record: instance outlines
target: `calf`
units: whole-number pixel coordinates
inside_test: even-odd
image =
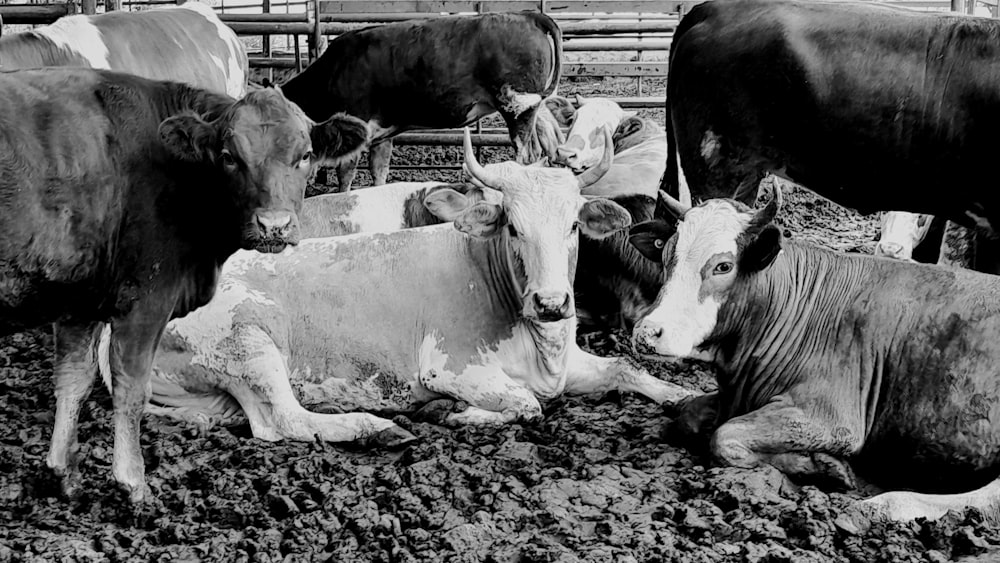
[[[861,513],[894,519],[937,518],[949,509],[975,506],[994,516],[1000,505],[1000,417],[1000,383],[995,370],[1000,361],[1000,304],[1000,279],[968,271],[835,252],[785,240],[772,221],[780,206],[780,190],[766,208],[756,212],[733,200],[710,200],[690,210],[667,196],[668,203],[679,218],[675,233],[663,247],[642,244],[642,252],[663,265],[664,285],[653,310],[637,325],[633,337],[637,351],[672,357],[697,357],[719,366],[718,394],[690,401],[688,405],[710,411],[708,417],[689,412],[681,418],[710,424],[712,454],[722,463],[746,468],[766,462],[789,474],[853,487],[853,474],[845,459],[876,484],[922,492],[889,492],[863,502]],[[927,495],[967,490],[984,485],[980,490],[960,495]]]
[[[115,436],[113,474],[137,502],[147,494],[139,442],[139,420],[147,398],[150,367],[159,337],[170,318],[187,314],[211,300],[221,264],[239,248],[275,253],[299,241],[297,213],[314,160],[349,158],[366,142],[364,122],[339,115],[318,126],[274,89],[252,93],[240,100],[173,82],[160,82],[108,71],[51,68],[0,73],[0,301],[0,333],[5,334],[56,322],[55,380],[57,407],[48,465],[63,478],[64,491],[72,497],[79,483],[75,460],[78,414],[96,372],[95,337],[102,323],[110,323],[107,363],[114,385],[113,395]]]
[[[386,183],[393,136],[410,129],[459,127],[499,110],[508,128],[520,163],[532,163],[547,155],[536,154],[531,148],[553,144],[534,139],[536,112],[543,99],[556,90],[561,71],[561,32],[553,20],[544,14],[525,12],[443,17],[386,24],[353,31],[338,36],[316,62],[281,86],[284,93],[313,119],[323,119],[337,112],[346,112],[368,121],[372,132],[369,159],[375,186]],[[350,190],[356,170],[356,162],[344,162],[338,169],[339,191]]]
[[[242,43],[233,31],[221,22],[212,8],[197,1],[190,1],[181,5],[137,12],[116,11],[97,15],[74,15],[61,18],[51,25],[37,27],[29,31],[0,37],[0,69],[11,70],[52,66],[68,66],[115,70],[153,79],[176,80],[207,89],[226,93],[235,98],[243,97],[247,92],[248,59]]]
[[[467,401],[468,409],[446,415],[447,424],[499,424],[542,416],[539,401],[567,393],[589,393],[616,389],[637,391],[657,401],[675,401],[689,393],[652,376],[623,358],[600,358],[581,351],[575,341],[576,318],[572,286],[578,230],[591,237],[604,237],[630,223],[626,210],[605,199],[584,199],[579,192],[608,168],[611,149],[597,168],[575,177],[570,171],[506,163],[481,166],[475,159],[466,130],[465,163],[475,181],[503,194],[498,203],[476,202],[455,190],[441,189],[428,193],[423,202],[434,214],[455,224],[409,229],[386,234],[362,234],[304,241],[293,251],[266,258],[243,252],[226,263],[218,297],[207,307],[169,325],[157,366],[163,383],[161,403],[204,416],[213,412],[223,418],[237,409],[218,398],[228,396],[239,404],[258,438],[344,441],[367,438],[395,444],[412,438],[389,421],[364,413],[325,415],[303,410],[293,391],[334,411],[406,412],[437,396]]]

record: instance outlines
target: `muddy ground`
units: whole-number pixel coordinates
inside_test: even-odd
[[[27,561],[321,561],[656,562],[746,561],[761,562],[999,560],[1000,533],[974,513],[952,515],[941,522],[879,525],[859,536],[842,531],[833,522],[857,494],[828,494],[812,487],[800,487],[769,468],[748,471],[716,468],[703,456],[663,443],[659,433],[667,420],[659,407],[640,397],[617,395],[563,398],[546,405],[544,421],[492,429],[448,429],[424,423],[407,424],[421,440],[402,452],[368,451],[319,443],[265,443],[250,437],[248,427],[204,429],[147,416],[143,432],[148,478],[157,502],[134,512],[111,482],[110,400],[106,390],[96,386],[82,413],[81,450],[85,494],[76,502],[63,501],[43,463],[53,420],[51,337],[45,330],[0,339],[0,563]],[[878,223],[791,188],[782,220],[788,234],[847,251],[871,251]],[[681,371],[646,362],[659,376],[703,391],[714,387],[711,373],[698,365]],[[394,162],[440,162],[456,153],[437,149],[405,149]],[[596,335],[586,344],[600,353],[628,353],[612,336]]]

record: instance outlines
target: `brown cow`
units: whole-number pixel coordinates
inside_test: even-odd
[[[221,264],[239,248],[275,253],[299,241],[297,213],[315,160],[351,158],[367,139],[364,122],[341,115],[316,125],[274,88],[253,92],[240,101],[178,83],[154,81],[115,72],[86,69],[51,68],[0,73],[0,334],[56,322],[56,418],[48,464],[63,480],[64,491],[71,496],[79,484],[75,458],[78,414],[96,372],[95,335],[105,321],[111,325],[110,369],[114,385],[114,476],[136,502],[147,495],[139,442],[139,423],[147,396],[151,361],[167,321],[196,309],[212,298]]]

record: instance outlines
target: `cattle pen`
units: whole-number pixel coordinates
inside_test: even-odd
[[[627,110],[638,111],[664,125],[664,93],[669,47],[674,29],[685,12],[701,0],[243,0],[205,0],[245,42],[256,77],[272,81],[302,69],[321,55],[328,40],[353,29],[410,19],[438,17],[446,15],[531,10],[549,14],[559,25],[563,34],[563,83],[557,93],[566,94],[565,83],[611,82],[594,93],[612,99]],[[78,13],[91,14],[114,10],[141,10],[160,5],[180,4],[186,0],[75,0],[67,2],[36,4],[0,3],[2,24],[33,25],[50,23],[61,16]],[[998,16],[998,0],[888,0],[881,3],[940,12],[946,10]],[[396,146],[456,147],[461,144],[460,130],[425,130],[406,132],[393,139]],[[476,124],[473,145],[501,149],[510,146],[510,139],[497,120],[484,119]],[[462,167],[453,160],[442,162],[393,165],[394,170],[457,170]]]

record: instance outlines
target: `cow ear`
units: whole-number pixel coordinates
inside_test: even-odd
[[[633,116],[634,117],[628,117],[621,121],[614,133],[613,136],[616,140],[633,134],[641,130],[644,124],[641,119]]]
[[[628,227],[631,223],[631,215],[621,206],[610,200],[602,198],[588,199],[581,208],[579,218],[582,232],[590,238],[601,239],[608,237],[618,230]]]
[[[318,160],[325,161],[329,164],[336,164],[353,159],[359,153],[364,149],[368,141],[368,128],[365,122],[352,116],[339,112],[323,123],[315,124],[311,131],[311,141]]]
[[[425,207],[435,216],[445,221],[453,221],[468,209],[475,203],[466,195],[454,189],[445,187],[433,191],[426,196],[423,202]]]
[[[767,268],[774,260],[781,250],[781,230],[776,226],[772,224],[764,227],[752,238],[742,251],[739,261],[739,270],[743,273],[753,273]]]
[[[675,225],[662,219],[655,219],[635,225],[631,228],[628,239],[629,243],[645,257],[654,262],[662,262],[664,248],[668,240],[676,231]]]
[[[179,159],[190,162],[196,162],[215,161],[218,142],[218,137],[215,127],[195,115],[178,115],[167,118],[159,126],[159,134],[161,141],[172,155]]]
[[[505,212],[501,206],[484,202],[480,202],[472,206],[455,219],[454,226],[460,231],[474,237],[481,238],[489,238],[499,235],[508,222]]]

